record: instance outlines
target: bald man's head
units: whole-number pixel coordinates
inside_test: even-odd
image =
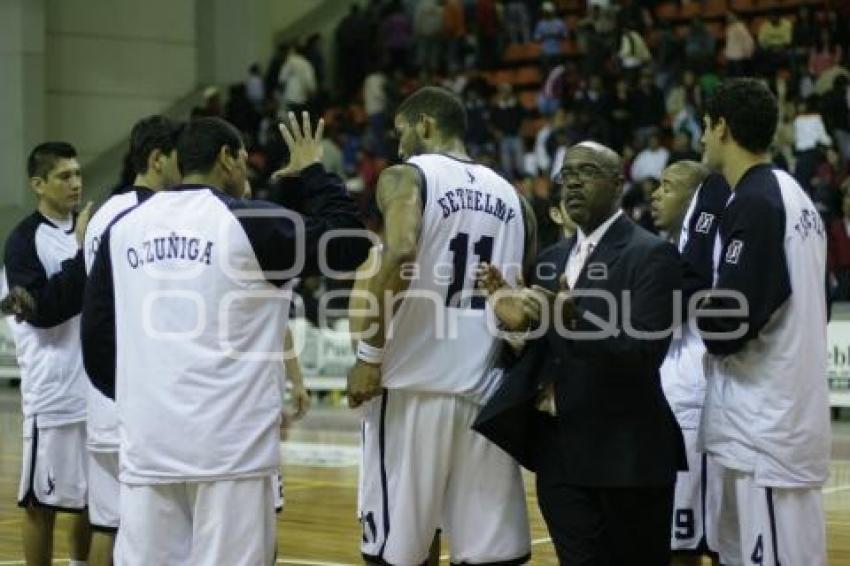
[[[618,209],[623,183],[621,158],[615,151],[597,142],[585,141],[571,147],[567,150],[562,168],[556,180],[563,185],[564,206],[567,213],[581,229],[587,235],[611,216]]]
[[[695,161],[679,161],[667,167],[662,173],[661,183],[652,196],[651,212],[656,227],[669,233],[678,235],[689,204],[697,188],[702,184],[709,173],[708,168],[702,164]]]
[[[667,167],[665,171],[669,171],[670,174],[675,177],[678,182],[689,188],[691,192],[695,191],[698,186],[703,182],[710,172],[707,166],[699,162],[690,160],[682,160],[674,163]]]
[[[612,149],[597,142],[588,140],[578,143],[568,149],[567,154],[571,151],[586,151],[595,156],[599,164],[604,166],[608,170],[618,173],[623,170],[622,160],[619,154]]]

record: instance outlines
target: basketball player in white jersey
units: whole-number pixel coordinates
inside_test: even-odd
[[[699,438],[701,448],[722,467],[723,484],[718,531],[720,561],[728,565],[752,564],[826,566],[825,522],[821,489],[827,478],[831,443],[826,365],[826,232],[817,209],[795,179],[772,165],[769,150],[777,126],[778,108],[775,96],[756,79],[731,79],[719,86],[706,106],[704,137],[705,163],[724,175],[733,193],[723,213],[714,254],[714,289],[705,306],[714,316],[697,319],[708,353],[706,364],[707,387]]]
[[[474,291],[474,266],[483,262],[499,265],[512,281],[522,272],[523,262],[534,255],[534,216],[511,185],[491,170],[470,160],[462,144],[466,121],[464,108],[455,96],[442,88],[424,87],[401,103],[394,122],[400,137],[399,155],[406,163],[386,169],[378,180],[377,201],[385,221],[384,243],[376,258],[376,270],[365,286],[380,308],[365,317],[367,330],[358,343],[357,362],[349,375],[349,397],[353,406],[363,405],[363,463],[359,498],[363,558],[370,563],[408,565],[424,563],[437,529],[448,535],[454,564],[525,563],[530,555],[529,529],[523,487],[518,464],[500,449],[470,429],[480,407],[498,385],[501,374],[487,368],[496,341],[489,329],[484,297]]]
[[[662,388],[683,433],[689,470],[677,472],[671,540],[673,563],[678,566],[697,565],[702,564],[702,555],[711,554],[716,516],[719,474],[713,468],[709,474],[707,458],[697,450],[697,434],[705,393],[705,377],[703,367],[705,348],[700,337],[685,320],[679,332],[675,334],[660,372]],[[717,230],[718,220],[707,224],[704,220],[694,228],[693,222],[704,216],[704,198],[694,198],[697,191],[714,190],[714,184],[705,182],[709,172],[702,164],[692,161],[679,161],[664,169],[659,186],[652,196],[651,213],[656,227],[666,233],[668,240],[677,246],[684,262],[695,263],[707,263],[709,273],[711,266],[711,254],[700,254],[699,250],[710,248]],[[712,282],[710,278],[701,282],[701,289],[710,288]],[[722,206],[728,198],[728,190],[724,182],[721,190],[726,189]],[[701,246],[697,238],[703,238],[707,245]],[[687,307],[687,296],[682,304]],[[696,266],[695,271],[705,271]]]
[[[184,183],[170,191],[160,191],[115,222],[103,236],[87,285],[81,325],[84,363],[94,386],[117,403],[120,436],[121,526],[116,544],[116,561],[123,566],[159,564],[219,564],[250,566],[273,563],[276,531],[270,476],[279,471],[282,360],[280,354],[289,308],[289,291],[293,277],[320,273],[322,261],[335,270],[353,269],[367,257],[368,242],[349,236],[327,240],[333,231],[356,232],[363,228],[340,179],[326,173],[320,164],[322,120],[314,133],[306,112],[301,123],[290,114],[291,131],[283,130],[290,153],[291,192],[312,215],[300,215],[267,202],[243,199],[247,153],[237,130],[219,118],[198,118],[189,123],[176,144]]]
[[[128,186],[118,187],[102,205],[89,223],[84,242],[86,270],[90,271],[103,233],[116,217],[150,197],[157,191],[170,188],[180,183],[181,177],[177,162],[176,145],[182,126],[178,123],[162,116],[151,116],[138,121],[131,131],[128,164],[135,177]],[[119,445],[118,420],[114,402],[88,383],[88,406],[87,433],[89,486],[88,495],[89,513],[93,531],[89,566],[111,565],[115,535],[119,527],[119,506],[118,453]]]
[[[89,552],[90,534],[86,508],[86,381],[79,344],[79,320],[85,276],[81,245],[91,206],[77,213],[82,193],[82,175],[75,148],[66,142],[46,142],[34,147],[27,160],[29,183],[37,198],[37,208],[14,228],[7,238],[4,253],[5,276],[0,286],[10,294],[6,301],[16,315],[10,326],[15,342],[17,360],[21,370],[21,388],[23,420],[23,443],[22,470],[18,493],[18,506],[25,510],[22,524],[24,553],[27,564],[50,564],[53,554],[53,535],[57,511],[73,513],[69,541],[71,566],[84,566]]]

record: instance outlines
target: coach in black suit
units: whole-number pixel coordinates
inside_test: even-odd
[[[641,228],[618,211],[623,182],[619,155],[597,143],[585,142],[569,149],[560,175],[566,210],[579,227],[578,235],[558,243],[539,254],[532,288],[509,290],[495,268],[485,267],[479,277],[503,326],[510,329],[537,327],[543,336],[528,341],[500,387],[479,415],[475,428],[537,474],[538,501],[561,563],[572,566],[638,564],[669,565],[672,509],[676,471],[685,468],[684,447],[680,431],[660,386],[659,368],[665,356],[673,328],[675,292],[681,285],[681,268],[675,247]],[[541,396],[554,395],[554,409],[542,412]],[[560,330],[544,316],[547,309],[563,321]]]

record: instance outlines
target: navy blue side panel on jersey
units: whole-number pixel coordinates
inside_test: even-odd
[[[705,340],[707,348],[711,354],[725,355],[740,351],[749,340],[757,336],[775,311],[789,298],[791,293],[790,279],[784,248],[786,214],[778,182],[770,165],[752,167],[737,184],[734,198],[725,211],[720,226],[721,249],[717,271],[716,289],[741,293],[746,300],[746,315],[717,318],[699,317],[698,324],[701,331],[714,333],[733,332],[744,321],[748,326],[746,333],[739,339]],[[713,297],[706,303],[708,308],[735,309],[741,307],[740,301],[729,297]]]
[[[72,258],[62,262],[60,271],[49,277],[39,258],[36,240],[36,233],[40,225],[48,222],[40,213],[36,212],[20,224],[8,238],[5,249],[4,260],[9,288],[20,286],[26,289],[36,300],[36,310],[33,318],[26,321],[33,326],[43,328],[51,328],[68,320],[80,313],[86,277],[82,251]]]
[[[109,230],[102,237],[86,286],[81,321],[81,339],[84,366],[92,384],[108,398],[115,399],[116,345],[115,314],[115,304],[109,241]]]
[[[290,184],[295,193],[292,200],[297,202],[303,217],[304,233],[297,233],[296,223],[289,217],[283,216],[260,217],[252,215],[251,211],[264,211],[273,212],[280,209],[276,204],[263,201],[237,199],[220,192],[215,193],[236,216],[250,241],[262,270],[267,273],[289,270],[295,265],[297,246],[302,246],[304,250],[304,269],[299,275],[306,276],[320,274],[320,251],[330,269],[341,271],[354,271],[365,260],[372,245],[368,238],[350,236],[330,238],[326,246],[320,250],[319,243],[321,236],[332,230],[366,230],[358,217],[356,205],[347,194],[344,185],[338,176],[326,173],[320,165],[314,165],[303,170],[300,176],[302,183]],[[272,284],[281,285],[287,282],[269,275],[268,279]]]
[[[698,192],[694,210],[687,227],[688,239],[681,253],[683,262],[683,290],[685,305],[693,294],[711,288],[713,283],[713,253],[716,235],[731,192],[727,182],[721,174],[711,174],[705,179]]]

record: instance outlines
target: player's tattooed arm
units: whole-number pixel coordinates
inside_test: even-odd
[[[413,167],[398,164],[383,171],[379,179],[377,191],[377,204],[384,217],[384,238],[373,274],[364,285],[367,293],[378,305],[364,319],[363,327],[368,329],[360,339],[357,362],[348,375],[348,397],[350,406],[355,407],[381,393],[381,365],[383,348],[385,341],[385,327],[392,314],[394,296],[405,291],[409,285],[402,272],[404,264],[415,259],[422,219],[421,181],[418,172]]]
[[[378,302],[379,308],[374,327],[374,336],[365,338],[367,343],[376,347],[383,347],[385,339],[385,324],[391,315],[390,309],[393,301],[385,301],[388,290],[392,295],[405,291],[411,282],[403,277],[402,270],[405,263],[413,261],[416,257],[422,218],[421,181],[418,171],[408,165],[397,165],[383,171],[378,182],[377,193],[377,203],[384,219],[384,241],[375,275],[368,280],[367,290]]]

